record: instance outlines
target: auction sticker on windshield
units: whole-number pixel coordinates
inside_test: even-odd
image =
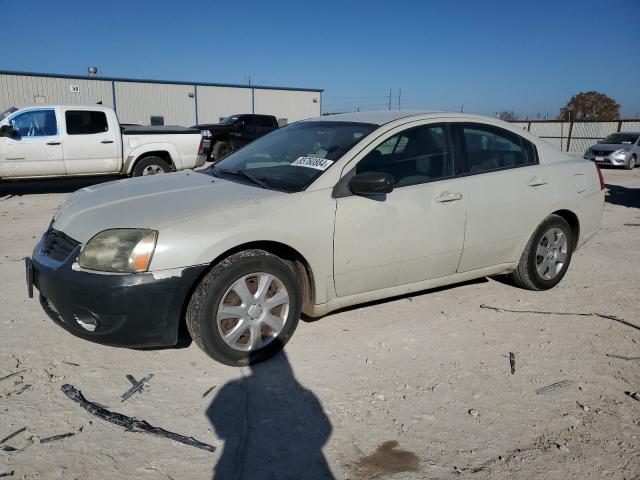
[[[331,160],[315,157],[298,157],[295,161],[290,164],[293,166],[298,166],[311,168],[323,171],[325,170],[335,162]]]

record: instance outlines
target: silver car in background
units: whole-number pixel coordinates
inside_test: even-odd
[[[640,157],[640,132],[620,132],[609,135],[601,141],[589,148],[585,153],[584,158],[590,160],[594,161],[599,164],[606,164],[616,166],[622,166],[627,169],[631,170],[637,165],[638,157]]]

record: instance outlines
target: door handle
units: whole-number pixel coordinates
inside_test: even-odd
[[[547,184],[547,180],[543,178],[539,177],[534,177],[529,181],[528,185],[532,187],[538,186],[545,185]]]
[[[442,203],[454,201],[461,200],[463,197],[462,193],[455,192],[455,193],[450,192],[447,192],[443,193],[435,199],[437,202]]]
[[[49,142],[47,142],[46,145],[54,146],[57,145],[61,145],[61,142],[51,141]]]
[[[109,144],[114,143],[113,140],[104,140],[99,143],[105,144]]]

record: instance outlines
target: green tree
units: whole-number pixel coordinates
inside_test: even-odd
[[[596,91],[580,92],[571,98],[564,107],[560,108],[560,113],[557,119],[566,121],[573,120],[592,121],[596,120],[604,121],[620,119],[620,105],[614,100],[605,94]]]

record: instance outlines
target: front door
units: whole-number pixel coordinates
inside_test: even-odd
[[[448,127],[444,124],[424,124],[396,132],[390,132],[382,142],[359,161],[350,175],[372,171],[389,173],[394,176],[395,186],[391,194],[368,197],[349,195],[337,199],[334,246],[334,271],[337,296],[346,296],[362,292],[418,282],[455,273],[461,257],[464,237],[467,195],[466,178],[453,178],[453,157]]]
[[[0,138],[0,178],[10,178],[40,176],[54,176],[65,175],[65,170],[61,137],[56,116],[56,110],[52,108],[23,110],[9,118],[8,122],[13,128],[15,132],[14,136]]]

